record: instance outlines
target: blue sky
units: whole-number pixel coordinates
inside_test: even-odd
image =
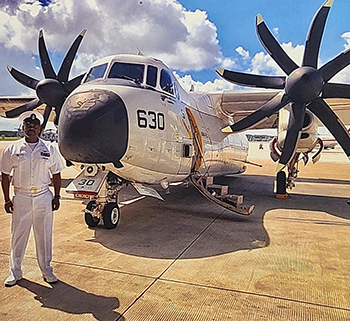
[[[88,29],[73,66],[72,77],[84,72],[95,59],[108,55],[122,53],[137,53],[137,47],[146,55],[160,58],[177,73],[186,90],[193,84],[197,90],[212,91],[237,88],[221,79],[215,72],[216,67],[225,67],[235,70],[266,74],[283,74],[266,53],[259,42],[255,30],[255,17],[260,12],[268,26],[288,53],[296,60],[301,59],[303,48],[309,25],[315,12],[323,4],[322,0],[293,1],[289,0],[178,0],[68,0],[52,1],[0,0],[0,96],[34,95],[34,92],[19,84],[11,78],[6,69],[8,64],[38,79],[43,79],[41,68],[38,58],[37,43],[39,29],[43,29],[48,49],[57,71],[66,51],[74,39],[84,28]],[[350,47],[350,0],[334,0],[327,22],[320,53],[320,63],[324,63],[346,49]],[[335,80],[350,83],[350,69],[348,68]]]
[[[241,46],[247,50],[252,54],[262,51],[264,51],[257,37],[255,29],[255,18],[258,13],[262,15],[266,23],[271,31],[278,27],[278,34],[275,34],[280,43],[286,43],[291,42],[295,46],[304,44],[309,26],[315,13],[324,1],[308,0],[304,1],[276,0],[221,1],[209,0],[180,0],[180,3],[186,8],[193,11],[199,9],[207,12],[209,20],[215,23],[218,35],[219,43],[225,56],[233,56],[239,59],[238,55],[234,52],[236,47]],[[343,50],[345,42],[341,35],[350,31],[350,2],[346,0],[335,0],[329,14],[320,53],[322,59],[325,61],[334,57]],[[203,73],[191,73],[204,82]],[[242,69],[247,65],[241,60]]]

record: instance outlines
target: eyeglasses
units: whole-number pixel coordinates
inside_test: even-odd
[[[29,127],[31,125],[35,128],[36,128],[40,127],[40,123],[34,123],[29,121],[25,121],[24,124],[25,126]]]

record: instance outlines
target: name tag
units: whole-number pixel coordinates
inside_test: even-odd
[[[50,157],[50,153],[48,152],[41,152],[41,156],[48,157]]]

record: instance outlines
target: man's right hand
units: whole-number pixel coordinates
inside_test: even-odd
[[[10,200],[6,202],[5,203],[4,207],[6,212],[9,213],[11,213],[12,215],[13,211],[13,204],[11,200]]]

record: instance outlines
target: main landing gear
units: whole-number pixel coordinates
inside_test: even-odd
[[[287,173],[283,170],[279,171],[276,176],[275,185],[275,190],[276,198],[283,199],[288,198],[287,188],[291,189],[296,186],[295,185],[295,179],[296,179],[299,172],[299,161],[300,153],[296,153],[288,164],[286,168],[287,168]]]
[[[276,176],[274,191],[276,195],[276,198],[284,199],[289,197],[286,190],[295,187],[295,181],[298,175],[299,171],[299,163],[302,162],[307,165],[309,161],[309,152],[305,152],[301,153],[300,152],[296,152],[285,168],[278,172]],[[277,137],[270,143],[270,155],[273,161],[277,162],[280,158],[281,154],[277,147]],[[318,145],[318,149],[311,158],[313,164],[319,161],[322,151],[324,147],[322,140],[318,139],[317,143]]]

